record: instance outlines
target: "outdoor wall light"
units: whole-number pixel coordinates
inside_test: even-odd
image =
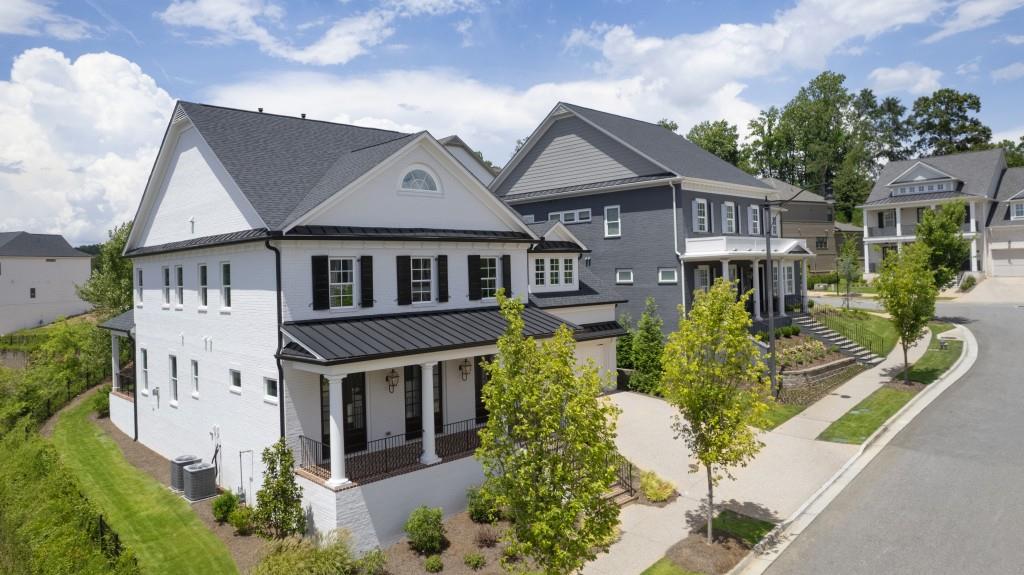
[[[393,394],[398,384],[399,376],[398,372],[394,369],[391,369],[385,379],[388,385],[388,391]]]
[[[463,381],[467,381],[472,369],[472,365],[467,357],[459,366],[459,369],[461,377]]]

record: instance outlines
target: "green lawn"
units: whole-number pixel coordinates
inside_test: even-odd
[[[772,430],[804,410],[808,406],[781,403],[773,400],[768,401],[769,408],[766,414],[766,425],[762,428],[768,431]]]
[[[186,502],[125,460],[116,444],[100,429],[87,418],[91,408],[87,401],[63,414],[54,431],[53,442],[68,468],[77,476],[84,492],[102,511],[124,542],[137,554],[142,571],[147,574],[222,574],[237,573],[237,569],[224,543],[204,525]]]
[[[664,557],[643,571],[641,575],[702,575],[697,573],[683,569],[674,564],[666,557]]]
[[[903,390],[890,387],[881,387],[859,403],[851,410],[835,421],[818,436],[817,440],[854,444],[861,444],[877,429],[913,397],[913,392],[909,390]]]
[[[850,311],[840,310],[837,315],[823,316],[818,315],[814,317],[831,329],[884,357],[888,355],[897,343],[898,336],[896,331],[889,319],[877,315],[861,311]]]
[[[958,340],[948,340],[946,350],[941,349],[938,335],[953,328],[953,324],[933,323],[930,327],[932,334],[928,350],[910,369],[909,378],[913,381],[928,385],[933,382],[953,365],[961,355],[963,342]],[[897,379],[902,378],[904,374],[901,372]]]
[[[753,547],[776,526],[773,523],[753,518],[725,509],[718,514],[712,521],[713,531],[730,534],[745,542],[749,547]]]

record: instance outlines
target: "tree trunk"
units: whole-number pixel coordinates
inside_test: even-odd
[[[707,544],[712,544],[713,538],[712,524],[714,513],[713,494],[714,486],[713,484],[712,469],[710,465],[706,466],[708,486],[708,499],[707,522]]]
[[[904,372],[904,381],[905,385],[910,385],[909,374],[908,351],[908,346],[906,343],[902,343],[902,346],[904,358],[904,363],[905,367]]]

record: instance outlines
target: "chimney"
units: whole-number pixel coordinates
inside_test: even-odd
[[[259,113],[263,113],[263,107],[259,107],[258,110]]]
[[[304,119],[306,118],[306,113],[301,113],[301,118]]]

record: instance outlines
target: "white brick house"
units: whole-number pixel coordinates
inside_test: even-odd
[[[90,255],[71,247],[61,235],[38,234],[19,231],[15,232],[0,232],[0,334],[49,323],[60,317],[81,314],[91,309],[91,305],[79,298],[76,292],[76,286],[86,283],[90,274]]]
[[[386,543],[399,535],[408,513],[418,505],[442,506],[452,512],[465,505],[465,490],[482,479],[481,467],[470,456],[486,414],[479,398],[483,381],[479,360],[496,352],[495,342],[504,329],[493,297],[499,287],[528,302],[524,316],[528,333],[543,339],[565,322],[574,331],[579,359],[593,359],[610,378],[615,368],[614,341],[622,331],[614,319],[619,298],[582,269],[584,247],[562,224],[529,227],[428,133],[408,134],[180,102],[176,107],[145,192],[125,252],[135,267],[135,309],[107,323],[115,339],[128,335],[134,340],[136,372],[119,377],[110,404],[115,425],[167,458],[190,453],[209,461],[216,451],[220,485],[254,496],[262,481],[260,451],[283,436],[295,452],[306,506],[315,530],[347,528],[361,549]],[[433,412],[434,425],[424,424],[424,412]],[[534,271],[538,259],[546,264],[542,275]]]

